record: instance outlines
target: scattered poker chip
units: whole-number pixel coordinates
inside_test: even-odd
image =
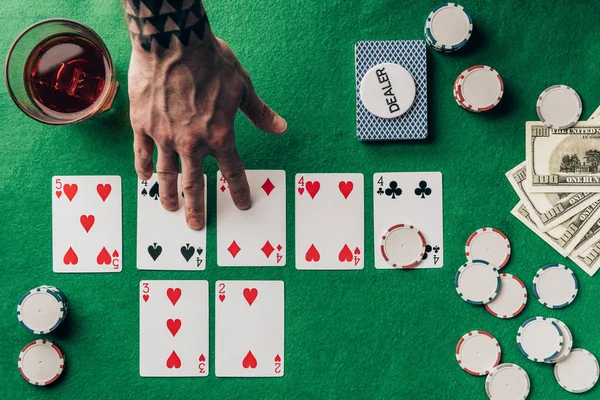
[[[475,259],[488,261],[498,269],[503,268],[509,261],[511,253],[511,245],[506,235],[499,230],[494,228],[481,228],[471,234],[468,239],[465,248],[466,258],[471,261]]]
[[[381,242],[381,252],[383,257],[389,265],[395,268],[399,268],[403,269],[412,268],[419,264],[423,258],[425,252],[426,244],[423,234],[416,227],[405,224],[398,224],[389,228],[382,237]]]
[[[413,105],[416,95],[416,86],[413,77],[407,69],[397,64],[389,63],[382,63],[371,68],[364,76],[361,82],[360,91],[360,97],[364,105],[370,113],[378,117],[386,119],[396,118],[406,113]]]
[[[62,373],[64,368],[64,357],[62,351],[52,342],[45,340],[36,340],[25,346],[21,351],[18,361],[18,367],[21,374],[25,380],[34,385],[41,386],[46,386],[56,381]]]
[[[499,364],[501,356],[501,349],[497,340],[490,334],[484,331],[477,330],[469,332],[462,336],[457,345],[456,350],[456,358],[458,363],[463,370],[472,375],[481,376],[488,374],[492,369]]]
[[[565,359],[555,364],[554,371],[555,377],[560,386],[566,390],[573,393],[582,393],[587,391],[594,387],[598,380],[600,370],[598,362],[595,356],[588,351],[580,348],[574,348]]]
[[[457,272],[455,279],[455,286],[456,290],[463,300],[471,304],[478,305],[482,305],[491,302],[498,294],[500,287],[500,278],[496,268],[485,260],[473,260],[462,265]]]
[[[573,337],[571,332],[567,325],[563,322],[557,319],[551,318],[550,319],[557,323],[563,335],[563,344],[561,349],[557,355],[550,360],[544,362],[548,363],[556,363],[561,361],[569,355],[572,349],[573,343]]]
[[[563,344],[563,334],[558,324],[551,319],[544,317],[534,317],[525,321],[520,327],[517,334],[517,344],[520,351],[524,355],[529,359],[536,362],[542,362],[550,360],[557,356],[562,348]]]
[[[472,35],[473,27],[471,16],[461,5],[454,3],[445,3],[436,7],[428,16],[426,21],[424,33],[427,42],[431,47],[437,51],[447,53],[453,52],[463,47],[468,41]]]
[[[507,319],[517,316],[524,308],[527,302],[527,291],[525,286],[519,278],[510,274],[502,273],[504,274],[500,274],[500,289],[498,295],[490,302],[485,305],[486,310],[496,317],[498,318]]]
[[[576,124],[580,117],[582,112],[582,102],[580,97],[576,91],[569,87],[564,85],[555,85],[548,88],[541,93],[537,101],[536,108],[539,119],[547,126],[553,129],[566,129]]]
[[[527,372],[517,365],[510,363],[503,363],[495,367],[491,370],[486,378],[485,389],[490,400],[524,399],[528,396],[530,389],[530,381]]]
[[[533,291],[535,296],[541,304],[549,308],[562,308],[567,306],[573,302],[578,292],[578,281],[572,270],[561,264],[551,264],[545,266],[538,270],[533,280]]]
[[[457,100],[461,106],[469,111],[476,112],[482,112],[487,111],[493,108],[499,103],[503,96],[504,90],[504,83],[499,73],[494,69],[488,66],[482,65],[476,65],[462,72],[459,76],[455,88]]]
[[[66,299],[53,290],[47,287],[38,287],[26,293],[19,301],[17,307],[17,316],[20,323],[25,329],[35,334],[45,334],[54,331],[62,322],[66,317],[67,312]]]

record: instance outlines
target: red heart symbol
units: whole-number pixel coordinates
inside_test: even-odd
[[[142,296],[145,303],[146,302],[149,300],[149,295],[147,294],[145,294]]]
[[[250,289],[246,287],[243,291],[243,295],[248,303],[250,307],[258,296],[258,290],[255,288]]]
[[[219,299],[222,303],[225,299],[225,295],[219,295]]]
[[[314,181],[307,181],[306,184],[306,189],[312,199],[314,199],[320,189],[320,184],[318,181],[312,182]]]
[[[308,262],[316,262],[320,261],[320,254],[316,247],[312,243],[311,245],[307,252],[306,251],[305,260]]]
[[[281,362],[281,358],[279,354],[277,354],[274,359],[275,362]]]
[[[168,319],[166,322],[167,327],[171,333],[173,337],[175,336],[181,327],[181,320],[179,319]]]
[[[338,258],[339,262],[351,262],[353,259],[353,254],[349,247],[345,244],[344,246],[339,253]]]
[[[304,192],[306,190],[303,188],[298,188],[298,191],[301,196]]]
[[[112,187],[111,186],[110,184],[98,184],[97,187],[97,191],[100,197],[102,198],[103,202],[104,202],[111,192]]]
[[[340,181],[338,186],[340,191],[344,197],[346,199],[347,199],[349,195],[350,195],[353,189],[353,182],[351,181],[346,182],[342,181]]]
[[[243,368],[248,369],[246,368],[251,368],[253,369],[257,367],[257,361],[251,351],[249,351],[242,361],[242,364]]]
[[[110,254],[104,246],[101,251],[99,253],[97,257],[97,264],[100,265],[110,265],[112,261]]]
[[[78,257],[77,255],[72,248],[73,247],[70,247],[63,257],[63,261],[65,265],[70,265],[68,264],[76,265],[78,262]]]
[[[83,227],[88,234],[90,230],[91,229],[95,222],[95,217],[92,215],[81,215],[80,218],[80,222]]]
[[[358,248],[360,247],[356,247],[354,251],[355,256],[356,255],[360,255],[361,253],[360,249]]]
[[[116,250],[114,250],[112,254],[112,256],[116,258],[117,257],[119,257],[119,252]]]
[[[70,202],[74,198],[78,190],[78,188],[77,184],[65,184],[63,188],[65,193],[69,200]]]
[[[169,298],[173,305],[175,305],[181,296],[182,292],[180,288],[168,288],[166,294],[167,292],[167,297]]]
[[[55,193],[58,199],[59,198],[60,198],[62,194],[62,192],[60,191],[56,191]]]
[[[170,368],[175,368],[177,369],[181,367],[181,361],[177,354],[173,351],[167,360],[166,363],[167,368],[172,369]]]
[[[202,353],[199,358],[199,361],[202,362],[206,361],[205,357]]]

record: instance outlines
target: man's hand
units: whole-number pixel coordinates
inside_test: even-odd
[[[130,117],[134,135],[135,168],[140,179],[150,179],[154,169],[152,158],[155,144],[158,152],[156,167],[159,181],[159,193],[162,205],[170,211],[179,208],[178,200],[177,179],[181,161],[186,220],[189,227],[200,230],[205,222],[203,164],[205,156],[214,156],[230,188],[232,199],[239,209],[250,208],[250,192],[243,164],[235,146],[234,119],[239,108],[256,127],[270,134],[283,134],[287,128],[286,121],[269,108],[256,94],[249,76],[226,43],[212,35],[205,17],[200,30],[199,23],[184,29],[189,29],[189,39],[182,41],[181,36],[171,35],[166,43],[165,32],[159,37],[143,28],[147,21],[133,14],[142,12],[147,14],[147,10],[133,9],[131,3],[125,3],[133,45],[129,74]],[[135,34],[136,29],[149,35]],[[176,11],[172,19],[181,13]]]

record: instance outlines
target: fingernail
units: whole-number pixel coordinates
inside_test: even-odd
[[[236,207],[241,210],[248,210],[250,207],[250,201],[249,201],[245,199],[241,199],[236,202]]]
[[[193,218],[188,220],[188,225],[191,229],[198,230],[202,229],[203,227],[203,222],[199,219],[198,219]]]
[[[288,126],[286,120],[281,117],[278,115],[276,115],[275,120],[273,127],[277,133],[282,133],[286,131]]]
[[[173,201],[166,201],[166,199],[163,203],[164,207],[167,209],[172,211],[177,210],[178,206],[178,203]]]

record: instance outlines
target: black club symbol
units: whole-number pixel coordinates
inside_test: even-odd
[[[380,187],[377,191],[377,194],[380,195],[384,194],[384,190]]]
[[[439,252],[440,248],[437,246],[433,247],[434,254],[435,253],[437,254]]]
[[[420,196],[424,200],[425,196],[429,196],[432,192],[432,191],[428,186],[427,188],[427,183],[426,181],[422,181],[419,183],[419,187],[415,189],[415,195]]]
[[[402,190],[398,187],[398,185],[396,181],[391,181],[389,185],[389,188],[384,191],[387,196],[391,196],[392,199],[396,199],[396,196],[400,196],[402,194]]]
[[[423,255],[422,260],[423,260],[427,259],[428,255],[428,252],[429,254],[432,250],[432,247],[430,245],[426,245],[425,251]]]

